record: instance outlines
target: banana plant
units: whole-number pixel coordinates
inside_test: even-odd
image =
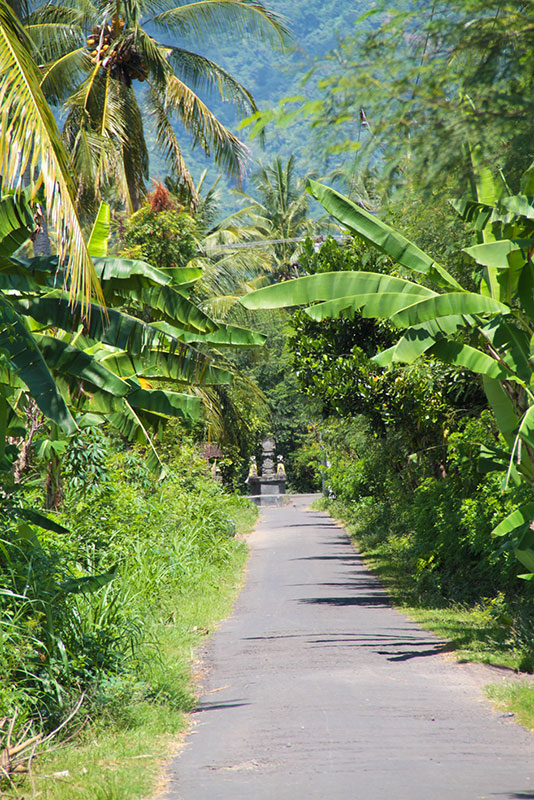
[[[200,276],[200,270],[183,268],[170,276],[144,262],[108,256],[109,212],[102,206],[88,242],[106,301],[106,308],[92,303],[90,316],[72,308],[63,286],[62,268],[55,257],[25,259],[14,254],[22,239],[20,219],[24,222],[27,238],[31,232],[27,203],[17,218],[10,219],[12,198],[0,200],[0,356],[0,386],[8,387],[12,400],[5,399],[12,412],[27,388],[41,410],[67,437],[76,430],[75,415],[84,414],[113,425],[124,435],[149,447],[151,465],[161,470],[152,437],[170,416],[197,418],[200,412],[200,401],[190,393],[190,386],[226,384],[232,380],[232,373],[212,349],[224,345],[251,347],[263,344],[264,337],[252,331],[213,321],[188,298],[190,288]]]
[[[523,176],[519,194],[512,195],[505,182],[496,185],[488,171],[476,171],[476,197],[452,203],[461,217],[473,226],[478,243],[464,250],[481,271],[479,292],[468,291],[441,265],[396,230],[334,190],[310,179],[307,189],[344,228],[390,257],[394,265],[391,275],[363,271],[326,273],[308,276],[257,290],[241,300],[247,309],[309,306],[304,310],[314,321],[358,313],[364,317],[387,319],[400,331],[397,343],[373,358],[382,368],[397,363],[411,363],[425,354],[482,375],[485,391],[506,446],[480,455],[485,468],[504,472],[503,488],[526,481],[534,489],[534,387],[532,359],[534,351],[534,163]],[[521,506],[498,525],[493,534],[502,537],[528,571],[523,577],[534,579],[534,501]]]

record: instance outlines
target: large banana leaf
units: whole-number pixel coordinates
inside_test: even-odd
[[[159,311],[171,322],[180,323],[187,331],[207,331],[215,329],[216,325],[203,311],[182,295],[180,290],[184,290],[198,279],[200,270],[183,268],[184,273],[181,284],[174,285],[173,279],[162,271],[140,260],[109,257],[95,259],[95,268],[101,281],[103,290],[108,304],[112,304],[118,297],[128,302],[135,301],[149,307],[153,311]]]
[[[36,279],[44,281],[47,276],[53,278],[54,282],[52,285],[56,286],[63,278],[63,274],[59,267],[57,255],[45,256],[36,256],[27,258],[19,254],[14,258],[12,258],[7,261],[0,261],[0,270],[10,272],[17,274],[22,270],[30,274]]]
[[[32,335],[25,326],[23,321],[10,302],[0,294],[0,354],[4,355],[8,362],[25,383],[43,414],[52,420],[68,433],[73,433],[76,429],[76,425]]]
[[[89,594],[97,591],[112,581],[116,576],[116,568],[104,573],[84,576],[77,578],[72,578],[64,582],[59,586],[58,595],[63,595],[84,593]]]
[[[204,271],[202,267],[189,266],[187,267],[180,267],[172,270],[172,287],[181,292],[190,289],[201,278]]]
[[[496,526],[491,534],[496,537],[506,537],[510,538],[512,534],[519,539],[527,533],[534,518],[534,502],[530,502],[520,506],[512,512]]]
[[[444,269],[418,247],[378,218],[365,210],[331,188],[312,180],[308,180],[308,190],[323,206],[330,214],[365,241],[385,253],[396,262],[409,269],[425,274],[439,284],[461,289],[457,281]]]
[[[485,282],[488,294],[498,300],[511,303],[516,291],[523,268],[530,258],[531,251],[534,246],[534,240],[529,239],[501,240],[488,242],[464,249],[476,262],[486,267],[485,274]]]
[[[516,433],[519,427],[519,418],[515,410],[513,403],[503,387],[502,383],[495,379],[485,376],[483,379],[484,390],[495,416],[499,430],[510,448],[513,446]]]
[[[518,239],[516,240],[507,239],[478,244],[470,247],[464,248],[464,252],[470,256],[480,265],[504,269],[510,266],[523,266],[530,257],[530,253],[534,247],[534,240],[530,239]]]
[[[510,310],[507,306],[490,297],[468,292],[450,292],[445,294],[435,295],[417,302],[391,315],[391,322],[398,327],[407,327],[438,318],[454,315],[495,314],[507,314]]]
[[[305,310],[306,314],[316,321],[321,321],[326,318],[336,318],[347,312],[352,313],[360,308],[362,317],[376,318],[375,317],[387,318],[396,312],[409,306],[421,299],[421,293],[405,293],[379,292],[381,293],[354,295],[317,304]]]
[[[132,278],[145,278],[148,284],[144,282],[138,285],[154,284],[159,285],[170,285],[178,291],[185,290],[195,283],[202,275],[203,270],[199,267],[185,267],[174,269],[171,275],[141,260],[118,257],[108,256],[104,258],[95,258],[95,269],[101,281],[111,282],[115,280],[126,281]]]
[[[6,503],[3,507],[3,511],[7,512],[8,515],[25,520],[46,530],[61,534],[65,533],[69,533],[69,530],[52,519],[49,518],[35,510],[30,508],[22,508]]]
[[[530,406],[524,414],[521,420],[521,423],[518,432],[518,436],[531,447],[534,447],[534,406]]]
[[[483,232],[487,230],[494,211],[494,205],[482,203],[477,200],[466,199],[458,200],[455,199],[450,201],[451,205],[463,220],[472,224],[479,241],[483,240]]]
[[[459,315],[441,317],[436,320],[431,320],[409,328],[395,345],[371,358],[377,365],[385,367],[395,363],[412,363],[419,357],[426,352],[440,339],[454,333],[460,328],[464,327],[466,323],[466,318]]]
[[[534,198],[532,195],[528,196],[524,194],[501,198],[501,202],[504,207],[515,215],[525,218],[529,220],[534,220]],[[532,173],[534,176],[534,169]]]
[[[518,282],[518,293],[521,304],[524,310],[532,322],[534,322],[534,265],[530,260],[523,269]]]
[[[53,373],[57,372],[76,377],[89,382],[93,387],[119,397],[127,395],[132,389],[129,385],[95,358],[82,350],[72,346],[61,340],[50,336],[34,334],[34,338],[45,360],[49,365]]]
[[[227,346],[236,347],[259,347],[264,345],[267,337],[255,331],[230,324],[217,322],[215,330],[205,333],[198,332],[194,333],[186,331],[168,323],[159,321],[151,324],[156,328],[166,333],[184,343],[214,345],[218,348]]]
[[[115,280],[126,281],[133,277],[146,278],[145,282],[138,285],[171,285],[171,279],[166,273],[141,260],[124,258],[112,256],[94,258],[95,270],[101,282],[109,282]]]
[[[139,413],[124,399],[120,411],[109,417],[110,424],[122,435],[130,441],[138,443],[148,448],[146,459],[148,468],[155,474],[162,478],[166,475],[166,470],[156,450],[151,436]]]
[[[0,200],[0,258],[5,258],[10,256],[14,253],[28,240],[35,225],[33,214],[29,205],[24,195],[3,195]]]
[[[130,287],[115,285],[114,290],[115,294],[121,297],[130,304],[133,300],[149,309],[152,316],[161,316],[171,323],[177,323],[186,330],[204,332],[216,329],[217,324],[197,306],[170,286],[161,285],[144,288]]]
[[[410,281],[395,277],[371,272],[360,271],[358,272],[327,272],[304,277],[262,288],[240,298],[241,304],[250,309],[280,308],[312,303],[318,301],[327,301],[351,296],[385,292],[397,294],[403,293],[414,294],[420,297],[433,297],[437,294],[431,290]]]
[[[170,417],[178,416],[183,418],[198,419],[200,412],[200,400],[190,395],[160,390],[151,390],[139,388],[131,392],[128,396],[127,400],[131,407],[137,410],[144,410],[161,416]]]
[[[93,306],[89,323],[85,327],[85,334],[91,339],[108,344],[121,350],[127,350],[135,354],[139,354],[148,347],[154,346],[159,342],[169,341],[170,337],[136,318],[113,309],[108,309],[108,320],[103,319],[100,306]],[[13,305],[19,313],[28,315],[46,327],[59,328],[67,332],[78,329],[82,321],[78,310],[73,311],[64,293],[51,293],[42,297],[27,297],[13,300]]]
[[[185,343],[202,343],[212,345],[219,347],[227,346],[236,347],[260,347],[265,344],[267,337],[259,332],[243,328],[239,326],[218,322],[216,329],[207,333],[191,333],[184,330],[181,334],[176,330],[176,337]],[[160,329],[165,330],[165,324],[162,325],[156,324]]]
[[[207,357],[200,354],[188,351],[184,354],[177,352],[169,353],[154,349],[143,351],[142,356],[135,356],[124,351],[108,353],[104,351],[97,356],[106,367],[124,379],[142,377],[148,380],[168,379],[190,385],[217,385],[230,383],[233,378],[232,373],[212,364]]]
[[[481,328],[481,332],[486,339],[499,354],[503,361],[510,366],[511,370],[528,385],[531,381],[532,369],[529,362],[530,352],[530,336],[524,329],[520,328],[516,321],[511,315],[504,317],[498,315]]]
[[[503,380],[507,378],[508,374],[499,364],[496,360],[473,347],[452,340],[440,339],[430,348],[428,352],[433,355],[451,365],[464,367],[474,372],[486,376],[490,378]]]
[[[17,292],[28,293],[35,293],[40,291],[42,286],[37,279],[29,272],[20,267],[18,269],[14,268],[10,268],[10,262],[5,262],[5,268],[0,267],[0,291],[7,293]]]
[[[108,243],[110,235],[110,206],[106,203],[101,203],[100,207],[91,232],[88,242],[88,252],[93,259],[97,257],[103,257],[107,256],[108,248]]]

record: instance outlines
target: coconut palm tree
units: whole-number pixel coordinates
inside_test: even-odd
[[[75,203],[76,192],[69,168],[69,161],[52,113],[41,88],[39,72],[33,57],[36,52],[19,19],[6,0],[0,0],[0,181],[5,189],[21,188],[25,173],[30,177],[30,192],[32,199],[36,199],[40,190],[44,188],[44,204],[55,229],[60,262],[66,260],[71,302],[77,299],[87,309],[92,293],[97,299],[102,300],[98,282],[82,233]],[[4,318],[0,306],[0,321]]]
[[[305,191],[307,176],[299,181],[295,174],[294,156],[292,156],[284,163],[281,157],[276,157],[270,165],[260,167],[250,178],[259,198],[243,194],[250,204],[239,214],[248,213],[251,223],[272,243],[273,266],[271,271],[277,278],[287,278],[291,274],[294,278],[294,265],[297,259],[300,245],[298,240],[316,232],[318,228],[317,221],[310,218],[308,212],[308,196]]]
[[[60,3],[48,2],[35,10],[27,19],[27,30],[42,54],[42,88],[51,101],[65,103],[68,111],[64,129],[64,136],[79,178],[78,197],[87,204],[98,197],[107,183],[118,186],[128,212],[138,208],[145,192],[144,182],[148,169],[148,155],[145,137],[146,111],[154,118],[157,144],[168,159],[171,168],[194,195],[194,188],[172,121],[177,118],[192,138],[193,145],[199,145],[234,179],[241,180],[248,152],[244,144],[221,123],[201,98],[202,93],[218,92],[222,99],[233,103],[240,114],[253,113],[256,107],[251,93],[213,60],[181,46],[187,38],[209,44],[231,35],[241,38],[249,34],[272,41],[284,42],[289,36],[281,18],[266,8],[260,0],[116,0],[64,0]],[[180,47],[164,41],[166,36],[179,38]]]

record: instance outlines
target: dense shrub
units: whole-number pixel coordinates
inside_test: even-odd
[[[146,662],[158,654],[155,626],[179,616],[178,599],[201,582],[217,581],[221,569],[242,545],[235,540],[235,515],[248,501],[225,494],[207,475],[205,465],[189,443],[175,447],[168,478],[159,484],[149,476],[141,456],[94,430],[79,437],[65,457],[65,505],[57,518],[68,530],[63,533],[45,530],[5,514],[1,517],[0,562],[0,718],[18,711],[20,724],[27,718],[40,719],[46,728],[54,725],[81,694],[86,693],[85,705],[94,716],[111,707],[121,708],[117,698],[138,693],[148,696],[159,692]]]
[[[348,520],[365,550],[378,550],[394,564],[399,575],[404,575],[403,586],[406,595],[420,602],[476,602],[504,591],[507,596],[530,594],[530,587],[517,578],[517,562],[511,553],[501,552],[500,542],[491,537],[492,528],[519,502],[525,499],[529,490],[517,489],[504,495],[500,490],[501,477],[498,473],[482,474],[477,468],[479,444],[495,444],[496,435],[490,412],[484,412],[477,418],[463,420],[458,431],[449,435],[441,462],[443,473],[436,478],[423,459],[407,458],[398,435],[393,432],[382,437],[373,436],[364,418],[331,428],[326,438],[329,444],[331,463],[328,479],[331,492],[335,497],[335,511]]]

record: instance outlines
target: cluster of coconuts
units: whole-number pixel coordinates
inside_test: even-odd
[[[129,86],[134,79],[144,81],[147,77],[147,65],[135,46],[133,36],[123,36],[125,22],[119,16],[118,20],[112,19],[111,24],[93,27],[90,35],[87,40],[87,46],[90,51],[91,63],[95,65],[100,64],[105,69],[110,68],[111,77],[123,80]]]

